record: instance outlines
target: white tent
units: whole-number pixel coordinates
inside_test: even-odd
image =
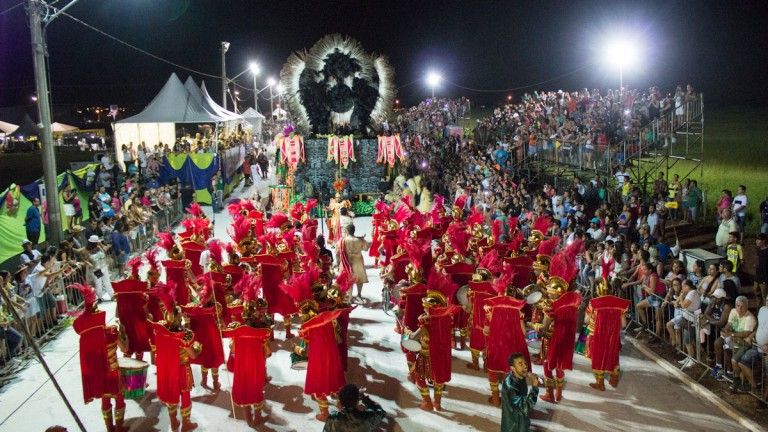
[[[1,121],[0,122],[0,133],[9,134],[17,129],[18,129],[19,126],[17,125]]]
[[[283,121],[287,120],[287,111],[283,109],[278,106],[273,110],[272,114],[273,120],[279,121]]]
[[[258,113],[254,108],[250,107],[242,114],[246,121],[249,126],[251,126],[254,136],[261,137],[262,123],[265,118],[262,114]]]
[[[160,143],[174,145],[176,136],[175,129],[175,124],[216,123],[242,119],[242,116],[227,111],[215,104],[211,104],[206,96],[207,92],[197,86],[192,79],[188,79],[185,86],[174,72],[163,87],[143,111],[138,114],[114,123],[116,158],[117,162],[122,164],[122,145],[132,143],[136,145],[143,142],[151,149]]]
[[[63,133],[75,131],[79,130],[78,129],[77,127],[57,122],[55,122],[51,124],[52,132]]]

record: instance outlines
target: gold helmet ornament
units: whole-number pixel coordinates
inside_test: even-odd
[[[484,268],[478,267],[472,276],[472,282],[484,282],[492,280],[493,276],[490,270]]]
[[[441,307],[447,306],[448,303],[445,295],[439,291],[429,290],[426,295],[422,300],[422,306],[426,309],[435,306]]]
[[[597,297],[601,297],[603,296],[610,295],[611,293],[610,285],[608,281],[605,277],[603,277],[596,283],[595,293]]]

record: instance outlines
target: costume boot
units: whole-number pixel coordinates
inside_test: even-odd
[[[462,350],[466,349],[466,341],[467,337],[466,332],[462,331],[460,334],[460,345],[459,343],[460,350]]]
[[[179,421],[177,417],[177,405],[173,404],[174,405],[167,405],[168,409],[171,426],[172,431],[177,431],[180,425]]]
[[[263,424],[267,420],[268,416],[262,416],[263,406],[264,408],[264,403],[263,402],[253,405],[253,427]]]
[[[182,421],[181,428],[181,432],[186,432],[194,430],[198,427],[198,424],[191,421],[190,416],[191,418],[191,406],[186,408],[182,408],[181,413]]]
[[[327,399],[324,397],[317,399],[319,407],[319,413],[314,417],[319,421],[324,422],[328,419],[329,415],[329,405]]]
[[[442,411],[441,402],[442,393],[444,388],[444,384],[439,384],[435,383],[434,388],[434,401],[433,406],[436,412],[437,411]]]
[[[556,383],[555,396],[555,400],[556,402],[560,402],[562,398],[562,393],[564,385],[564,378],[557,378]]]
[[[501,403],[499,391],[499,385],[498,381],[490,381],[491,396],[488,400],[489,404],[490,404],[496,407],[500,407]]]
[[[254,428],[253,415],[252,405],[247,405],[243,406],[244,417],[246,422],[248,426]]]
[[[419,388],[422,398],[422,402],[419,407],[421,409],[427,411],[432,411],[434,408],[432,401],[430,397],[428,388],[424,387],[425,388]]]
[[[115,430],[114,424],[113,421],[113,416],[111,407],[107,409],[102,410],[102,413],[107,432],[114,432]]]
[[[480,351],[470,348],[471,354],[471,363],[466,364],[467,368],[474,370],[479,370],[479,361]]]
[[[221,385],[219,379],[219,369],[217,368],[212,370],[212,374],[213,386],[214,391],[218,391],[221,389]]]
[[[596,381],[595,383],[591,383],[588,385],[594,389],[601,391],[605,391],[604,377],[604,373],[601,371],[594,371],[594,374]]]
[[[615,389],[618,385],[620,380],[620,376],[621,374],[619,368],[617,367],[610,375],[609,381],[609,385]]]
[[[124,419],[125,407],[121,408],[116,408],[114,412],[114,421],[115,425],[114,430],[116,432],[126,432],[129,430],[124,425]]]
[[[545,378],[545,394],[541,396],[542,400],[552,403],[556,403],[554,395],[554,389],[555,383],[553,378]]]
[[[208,383],[208,369],[206,368],[201,368],[201,387],[205,388],[209,388]]]

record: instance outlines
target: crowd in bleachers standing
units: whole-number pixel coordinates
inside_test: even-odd
[[[513,168],[526,152],[532,154],[564,147],[567,141],[588,151],[591,147],[614,146],[670,109],[681,117],[684,103],[697,97],[691,85],[664,96],[656,86],[643,93],[628,89],[623,96],[617,91],[548,92],[525,95],[521,103],[497,108],[490,117],[479,120],[472,139],[424,132],[440,131],[446,124],[445,104],[420,104],[413,117],[401,119],[415,124],[400,124],[408,159],[406,178],[422,175],[422,186],[449,199],[467,193],[467,210],[476,205],[484,210],[489,220],[517,217],[524,232],[537,214],[550,214],[554,221],[547,234],[561,236],[564,246],[577,238],[586,239],[586,251],[579,258],[581,288],[589,291],[602,276],[610,280],[614,293],[633,300],[634,333],[639,337],[669,343],[686,356],[679,363],[684,370],[698,362],[711,368],[712,376],[730,383],[732,392],[750,392],[765,401],[768,394],[760,379],[768,346],[768,224],[761,226],[762,233],[757,237],[757,268],[745,269],[744,244],[747,202],[746,185],[739,186],[736,197],[724,190],[713,221],[702,219],[703,194],[695,180],[674,177],[668,182],[662,173],[649,190],[640,189],[622,163],[610,179],[599,176],[562,182],[569,186],[557,188],[550,184],[531,184]],[[685,269],[680,255],[679,240],[665,228],[668,223],[718,224],[717,252],[726,259],[707,268],[703,262],[696,262],[691,273]],[[757,320],[747,307],[749,289],[740,283],[746,273],[754,271],[759,312]],[[658,146],[672,144],[672,135],[656,137]],[[768,199],[760,205],[762,219],[768,222]],[[425,126],[424,119],[437,120]]]

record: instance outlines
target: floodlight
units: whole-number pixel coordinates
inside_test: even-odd
[[[251,72],[254,76],[256,76],[260,74],[260,67],[257,62],[252,62],[249,64],[249,68]]]
[[[440,83],[442,79],[441,75],[436,72],[432,71],[427,74],[426,81],[428,85],[432,88],[433,88],[440,84]]]
[[[617,39],[607,44],[605,53],[607,62],[621,68],[625,68],[632,65],[638,61],[638,52],[636,44],[629,40],[625,39]]]
[[[276,83],[276,81],[274,77],[269,77],[267,80],[267,85],[271,87],[272,85],[273,87]]]

